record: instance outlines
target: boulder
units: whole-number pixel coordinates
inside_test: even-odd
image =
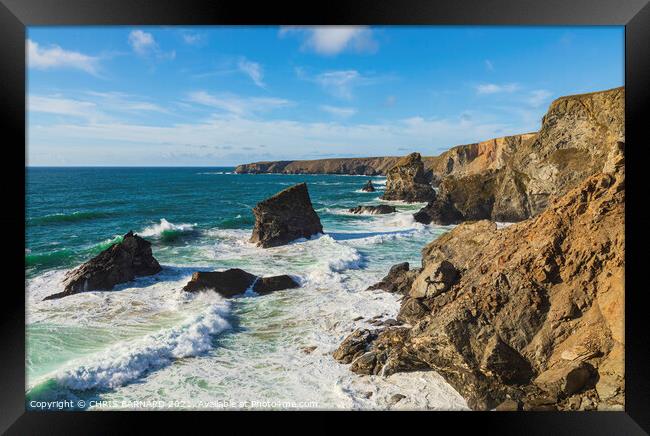
[[[183,291],[190,292],[195,292],[205,290],[212,290],[227,298],[244,292],[251,287],[258,277],[238,268],[223,271],[205,272],[194,272],[190,280],[183,289]]]
[[[238,268],[223,271],[207,272],[194,272],[191,279],[182,290],[189,292],[195,292],[207,290],[212,290],[227,298],[243,293],[252,287],[252,290],[260,294],[265,294],[276,291],[300,287],[300,284],[291,277],[287,275],[283,275],[266,277],[259,277]]]
[[[387,175],[386,189],[382,197],[385,200],[396,200],[408,202],[428,202],[433,200],[436,195],[429,181],[426,176],[422,159],[419,153],[412,153],[397,162],[394,167],[390,169]]]
[[[297,288],[301,285],[289,275],[277,275],[279,276],[264,277],[258,278],[253,287],[254,291],[260,294],[264,294],[276,291]]]
[[[372,180],[368,180],[366,184],[363,186],[361,190],[365,192],[375,192],[376,189],[375,188],[372,182]]]
[[[283,245],[300,238],[308,238],[316,234],[322,233],[323,229],[319,218],[313,208],[306,184],[301,183],[288,188],[257,204],[253,210],[255,218],[255,224],[250,242],[265,248]]]
[[[397,264],[390,268],[388,275],[384,277],[381,281],[367,288],[367,290],[375,290],[379,289],[393,293],[398,293],[406,295],[410,291],[412,283],[419,272],[419,269],[410,270],[409,263],[404,261],[403,263]]]
[[[376,333],[366,329],[362,330],[357,330],[344,339],[344,340],[334,352],[333,355],[334,359],[343,363],[350,363],[355,359],[359,357],[365,353],[367,347],[372,340],[376,338]]]
[[[370,205],[366,206],[358,206],[347,210],[351,213],[356,214],[371,214],[375,215],[380,214],[386,214],[395,213],[397,209],[393,206],[385,205],[381,205],[373,206]]]
[[[123,238],[121,242],[112,245],[93,258],[66,274],[63,282],[65,291],[47,296],[45,300],[55,299],[85,291],[104,290],[110,290],[117,284],[128,282],[140,276],[149,276],[160,272],[162,268],[152,254],[151,243],[129,231]]]
[[[456,268],[449,261],[444,260],[431,263],[426,266],[417,277],[413,286],[409,291],[409,296],[415,298],[431,298],[448,291],[451,287],[457,281],[459,274]]]

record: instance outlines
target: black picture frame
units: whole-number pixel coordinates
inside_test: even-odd
[[[645,193],[643,179],[644,151],[650,146],[644,114],[650,98],[650,6],[647,0],[476,0],[450,1],[405,0],[395,1],[363,0],[330,0],[322,4],[310,3],[247,2],[232,0],[111,0],[0,0],[0,44],[2,52],[0,75],[5,164],[0,172],[7,201],[1,216],[5,265],[0,336],[0,430],[9,434],[103,434],[151,430],[154,421],[160,425],[177,419],[186,426],[190,413],[192,421],[205,420],[217,430],[225,418],[232,418],[240,431],[259,424],[259,418],[271,419],[283,427],[288,423],[286,413],[220,412],[217,420],[213,414],[195,412],[101,412],[97,413],[25,411],[25,303],[19,271],[24,271],[25,157],[26,138],[25,121],[25,48],[26,26],[55,25],[287,24],[544,25],[625,25],[625,55],[626,177],[627,181],[626,222],[626,403],[624,412],[437,412],[433,415],[416,412],[409,415],[428,420],[431,431],[465,430],[469,427],[495,434],[646,434],[650,429],[650,378],[647,371],[650,342],[645,322],[647,286],[642,281],[650,218],[642,212]],[[338,418],[332,419],[323,412],[310,412],[310,422],[304,431],[323,430],[325,425],[341,426]],[[354,418],[356,425],[364,427],[381,415],[375,413]],[[399,412],[389,420],[407,422],[413,418]],[[242,414],[255,415],[253,419],[242,418]]]

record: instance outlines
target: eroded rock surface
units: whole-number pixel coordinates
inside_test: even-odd
[[[161,271],[161,267],[152,254],[151,243],[136,235],[130,230],[123,238],[121,242],[112,245],[93,258],[67,273],[63,282],[65,291],[45,297],[45,300],[55,299],[86,291],[103,290],[111,290],[115,285],[130,281],[140,276],[146,276],[155,274]]]
[[[601,172],[588,178],[571,190],[549,202],[545,211],[531,219],[500,229],[493,222],[481,221],[461,224],[422,249],[422,267],[401,306],[399,318],[411,326],[391,327],[360,334],[354,331],[354,349],[344,340],[335,356],[351,363],[351,370],[361,374],[384,374],[426,368],[439,372],[466,400],[472,409],[575,410],[621,410],[624,403],[624,218],[625,184],[623,145],[615,143],[605,156]]]
[[[287,289],[297,288],[301,285],[288,275],[284,275],[265,277],[259,277],[238,268],[234,268],[223,271],[205,272],[195,272],[183,290],[187,292],[195,292],[211,290],[226,298],[241,294],[250,289],[261,294]]]
[[[435,199],[435,192],[426,176],[422,159],[419,153],[412,153],[398,161],[388,172],[387,176],[386,189],[382,197],[385,200],[396,200],[408,202],[427,202]]]
[[[367,180],[369,181],[363,186],[361,190],[365,192],[375,192],[376,189],[375,188],[371,180]]]
[[[313,208],[306,184],[302,183],[290,187],[257,204],[253,211],[255,218],[255,224],[250,242],[265,248],[283,245],[300,238],[308,238],[323,231],[320,220]]]

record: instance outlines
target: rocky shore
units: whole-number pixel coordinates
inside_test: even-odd
[[[407,264],[396,265],[384,280],[371,288],[404,294],[398,319],[405,326],[357,330],[344,340],[333,356],[357,373],[389,375],[398,372],[429,369],[437,371],[465,397],[470,407],[477,410],[622,410],[624,401],[624,225],[625,181],[623,142],[610,138],[610,149],[598,173],[585,179],[576,187],[548,202],[547,208],[535,217],[499,230],[492,221],[465,222],[422,249],[422,268],[410,269]]]

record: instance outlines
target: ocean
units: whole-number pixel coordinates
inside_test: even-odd
[[[392,202],[398,213],[378,216],[348,214],[346,209],[363,204],[378,204],[386,178],[338,175],[233,174],[233,168],[40,168],[27,168],[26,251],[26,407],[36,409],[46,402],[63,402],[65,409],[101,410],[132,409],[395,409],[467,410],[466,401],[435,372],[398,373],[389,377],[356,375],[330,355],[355,328],[368,327],[372,317],[395,318],[399,308],[399,295],[365,289],[383,277],[394,263],[406,261],[419,266],[421,248],[450,228],[416,223],[411,215],[423,205]],[[87,292],[44,302],[43,297],[61,291],[63,274],[117,242],[129,229],[152,242],[153,253],[164,269],[158,275],[139,278],[104,292]],[[248,243],[254,221],[251,209],[258,202],[298,182],[306,182],[315,209],[321,219],[325,234],[267,250]],[[261,296],[249,292],[227,301],[212,291],[189,295],[181,290],[194,271],[210,271],[236,267],[258,275],[292,274],[300,280],[302,287]],[[370,178],[379,190],[367,194],[359,189]],[[396,393],[406,397],[394,405],[391,399]]]

